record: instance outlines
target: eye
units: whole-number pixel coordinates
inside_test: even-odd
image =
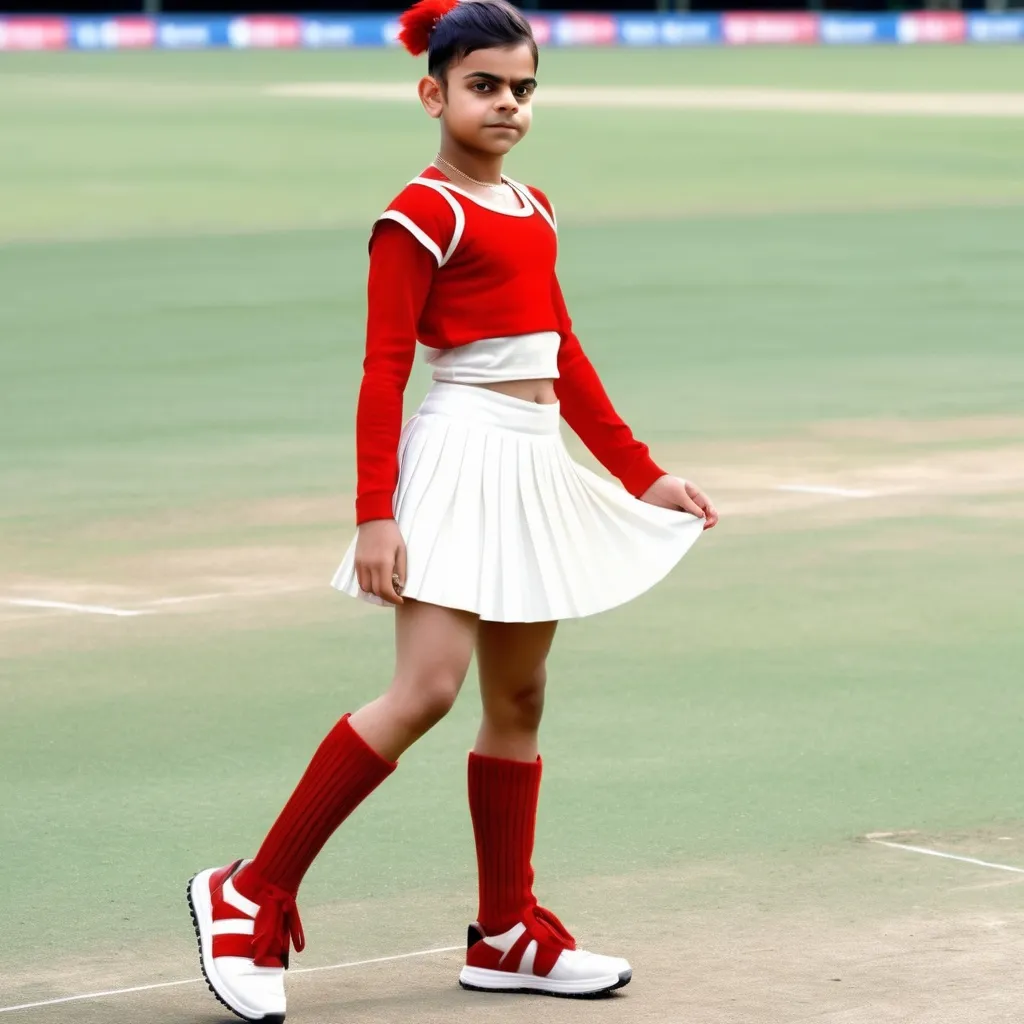
[[[529,98],[535,92],[535,86],[528,84],[518,85],[514,90],[514,94],[517,98],[524,99]]]
[[[474,91],[485,93],[491,91],[492,87],[491,83],[484,81],[478,81],[473,84]]]

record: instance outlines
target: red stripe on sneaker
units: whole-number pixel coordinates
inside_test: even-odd
[[[500,969],[512,973],[518,973],[527,948],[534,939],[528,930],[524,930],[505,956],[501,959]]]
[[[563,950],[574,950],[576,946],[575,940],[562,923],[552,912],[537,905],[527,909],[523,917],[528,933],[538,940],[538,948],[534,963],[534,975],[545,977],[552,971]]]
[[[215,871],[211,874],[209,882],[213,913],[214,919],[225,916],[238,917],[238,911],[233,908],[226,907],[221,894],[221,889],[225,881],[235,872],[243,861],[239,860]],[[232,912],[227,916],[222,912],[218,914],[219,910],[228,909]]]
[[[253,941],[251,936],[229,934],[213,936],[212,945],[212,954],[214,958],[227,957],[236,957],[253,960]],[[276,962],[267,962],[260,966],[277,967],[283,967],[283,961],[277,958]]]
[[[502,950],[489,945],[486,941],[480,941],[473,945],[467,953],[467,965],[471,967],[488,970],[502,970],[501,962],[504,955]]]
[[[552,944],[539,942],[534,961],[533,972],[536,976],[546,977],[550,974],[564,949]]]

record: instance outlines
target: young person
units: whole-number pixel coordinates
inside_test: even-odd
[[[581,951],[569,931],[534,896],[531,864],[541,771],[538,743],[548,656],[558,620],[593,614],[628,601],[660,581],[718,515],[697,486],[666,474],[618,416],[574,332],[555,273],[557,230],[554,209],[544,193],[502,175],[503,158],[530,129],[538,56],[528,22],[505,0],[423,0],[403,15],[401,39],[414,55],[428,51],[428,75],[418,84],[422,106],[441,126],[437,159],[398,195],[374,226],[370,243],[366,355],[357,413],[357,535],[333,581],[337,590],[396,609],[396,667],[391,685],[378,699],[340,720],[328,734],[254,858],[200,872],[188,889],[205,974],[217,998],[247,1021],[283,1021],[288,950],[305,945],[295,900],[302,877],[335,829],[395,770],[399,756],[449,711],[476,653],[483,706],[482,723],[468,762],[468,785],[479,872],[479,905],[459,983],[469,989],[591,996],[626,985],[633,972],[625,959]],[[425,346],[435,382],[415,416],[402,428],[403,395],[419,340]],[[572,462],[559,435],[562,417],[623,488]]]

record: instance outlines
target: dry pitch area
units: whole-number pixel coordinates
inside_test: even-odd
[[[598,1002],[465,993],[455,985],[461,957],[457,949],[404,950],[382,956],[381,962],[327,962],[333,939],[341,953],[364,925],[377,932],[381,911],[403,922],[418,912],[457,932],[460,921],[434,902],[375,906],[372,916],[361,904],[324,906],[307,915],[307,930],[321,947],[314,967],[299,967],[291,976],[289,1020],[304,1022],[412,1022],[428,1024],[450,1020],[525,1021],[537,1019],[575,1021],[692,1021],[727,1024],[752,1021],[853,1022],[1016,1021],[1019,1013],[1019,985],[1015,977],[1024,917],[1014,890],[1020,876],[1001,870],[1003,860],[985,867],[896,851],[866,842],[824,859],[797,879],[759,863],[578,879],[590,891],[588,939],[596,947],[627,950],[637,971],[631,986]],[[84,958],[73,968],[33,972],[33,982],[74,991],[105,985],[120,989],[139,984],[145,989],[14,1012],[12,1018],[45,1022],[226,1021],[201,981],[183,982],[193,971],[177,949],[145,947],[146,965],[112,956]],[[970,859],[985,853],[1024,864],[1021,836],[912,836],[892,837]],[[868,916],[850,891],[889,886],[898,877],[900,890],[887,910]],[[601,893],[598,912],[592,894]]]

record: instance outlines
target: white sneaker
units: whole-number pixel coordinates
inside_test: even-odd
[[[284,1024],[286,1009],[284,981],[290,939],[298,952],[305,945],[294,899],[287,894],[270,886],[259,904],[241,895],[231,881],[243,864],[241,860],[227,866],[203,871],[191,879],[186,892],[199,945],[201,968],[211,990],[219,1001],[244,1020],[266,1024]]]
[[[460,975],[460,986],[471,990],[505,992],[524,992],[573,997],[591,997],[605,994],[629,984],[633,971],[625,959],[605,956],[578,949],[574,939],[554,914],[540,907],[531,907],[524,912],[522,921],[503,934],[486,937],[476,923],[469,928],[467,962]]]

